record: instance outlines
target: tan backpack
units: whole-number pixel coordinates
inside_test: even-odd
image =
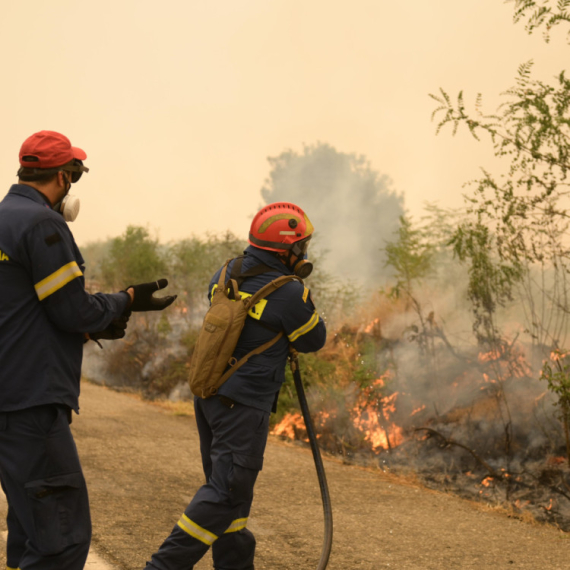
[[[226,285],[226,274],[230,259],[225,263],[211,298],[211,305],[205,316],[190,363],[189,382],[191,390],[197,397],[206,398],[215,395],[222,384],[253,355],[259,354],[275,344],[283,335],[282,330],[274,338],[253,350],[238,360],[232,356],[249,312],[258,302],[285,284],[294,280],[304,283],[299,277],[292,275],[284,275],[268,283],[251,296],[241,295],[238,289],[238,280],[230,277]]]

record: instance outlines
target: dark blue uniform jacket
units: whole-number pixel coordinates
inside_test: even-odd
[[[233,355],[238,359],[253,349],[272,339],[281,330],[285,334],[278,342],[261,354],[253,356],[220,387],[218,393],[243,404],[269,411],[285,378],[285,368],[290,343],[299,353],[318,351],[326,342],[326,329],[322,318],[317,314],[308,289],[299,282],[293,281],[285,285],[262,300],[252,308]],[[252,267],[261,264],[274,268],[275,272],[269,272],[245,279],[240,287],[240,292],[252,294],[271,281],[282,275],[293,274],[274,254],[249,245],[245,252],[241,272],[245,272]],[[212,279],[209,290],[210,298],[220,276],[221,268]],[[234,262],[232,261],[228,269],[228,277]]]
[[[42,404],[59,403],[77,410],[84,338],[84,333],[103,330],[122,313],[128,303],[128,295],[124,293],[89,295],[84,288],[84,262],[67,224],[59,213],[53,211],[44,197],[29,185],[13,185],[0,204],[0,412],[19,410]]]

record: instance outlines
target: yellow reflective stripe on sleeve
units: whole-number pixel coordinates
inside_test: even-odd
[[[316,311],[315,311],[310,319],[306,324],[294,331],[288,335],[290,342],[293,342],[298,339],[302,335],[307,333],[311,330],[318,324],[319,320],[319,316]]]
[[[81,277],[82,273],[75,260],[65,265],[35,285],[35,289],[39,299],[41,301],[55,292],[77,277]]]
[[[191,536],[195,538],[205,544],[209,546],[218,538],[216,535],[210,532],[202,527],[198,525],[190,519],[184,514],[183,514],[177,523],[180,528]]]
[[[309,290],[305,285],[302,298],[305,303],[306,303],[307,299],[309,295]]]
[[[245,528],[247,523],[248,518],[246,516],[245,518],[235,519],[224,533],[224,534],[227,533],[236,532]]]

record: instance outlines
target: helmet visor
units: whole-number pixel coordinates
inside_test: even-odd
[[[299,257],[304,257],[307,253],[310,241],[312,236],[309,236],[295,243],[292,249],[293,254]]]

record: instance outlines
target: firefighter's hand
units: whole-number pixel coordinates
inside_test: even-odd
[[[95,341],[102,340],[114,340],[122,338],[125,336],[128,321],[131,313],[128,311],[111,322],[106,329],[88,334],[88,338]]]
[[[153,293],[166,287],[168,283],[167,279],[162,279],[153,282],[129,286],[126,291],[132,298],[132,302],[127,309],[134,312],[149,311],[158,311],[164,309],[174,302],[177,296],[154,297]]]

